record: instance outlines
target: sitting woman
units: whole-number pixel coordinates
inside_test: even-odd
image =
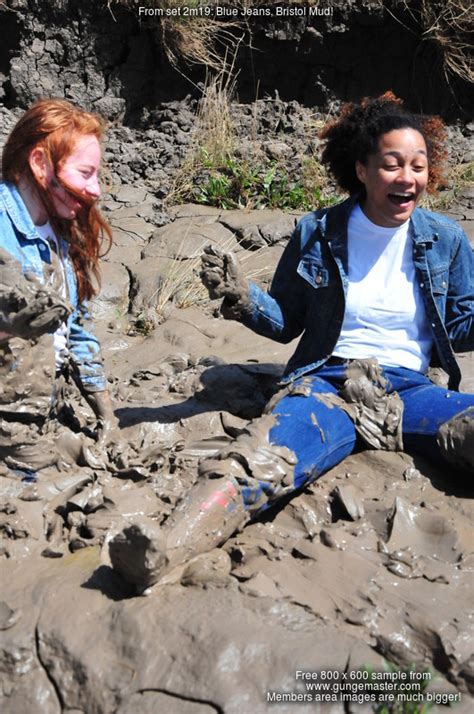
[[[112,232],[95,206],[101,192],[98,181],[101,153],[102,122],[98,116],[85,112],[62,100],[47,99],[36,102],[20,119],[13,129],[4,147],[2,159],[3,182],[0,186],[0,371],[2,378],[0,401],[0,458],[12,469],[35,471],[63,460],[87,459],[89,441],[83,435],[59,429],[55,415],[58,405],[58,375],[68,370],[73,376],[101,422],[101,435],[104,443],[116,429],[98,342],[88,329],[87,300],[95,295],[99,277],[98,262],[104,236],[110,245]]]
[[[474,254],[462,229],[448,218],[416,207],[425,189],[432,192],[440,180],[444,130],[440,120],[409,114],[390,92],[378,98],[344,106],[340,118],[325,128],[322,159],[348,199],[332,207],[320,209],[302,218],[284,251],[268,294],[244,280],[234,256],[208,247],[203,258],[202,278],[212,298],[223,297],[223,317],[236,319],[259,334],[284,343],[302,335],[283,377],[283,389],[272,401],[265,416],[255,421],[216,458],[200,463],[201,478],[161,530],[131,525],[109,543],[112,565],[141,590],[154,582],[172,567],[225,541],[236,529],[281,497],[313,481],[354,451],[359,441],[374,448],[401,449],[472,471],[474,464],[474,394],[459,393],[460,371],[453,353],[474,349]],[[430,364],[441,365],[449,377],[448,389],[434,385],[426,375]]]

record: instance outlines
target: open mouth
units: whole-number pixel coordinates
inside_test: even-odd
[[[389,200],[394,204],[400,207],[407,206],[413,201],[415,200],[415,194],[411,192],[395,192],[388,195]]]

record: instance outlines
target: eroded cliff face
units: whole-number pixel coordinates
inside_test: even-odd
[[[465,118],[472,114],[473,106],[468,84],[452,75],[447,82],[439,46],[423,37],[414,17],[406,12],[398,0],[353,2],[339,0],[319,9],[321,14],[310,16],[308,9],[301,15],[230,17],[222,22],[236,38],[241,37],[234,68],[238,73],[237,90],[240,101],[250,102],[267,94],[328,110],[338,100],[350,100],[392,89],[415,109],[443,115],[447,119]],[[7,0],[0,8],[2,42],[0,48],[0,96],[7,107],[26,107],[38,96],[63,96],[87,108],[94,108],[111,119],[124,118],[126,123],[133,123],[160,103],[199,94],[197,84],[205,78],[205,67],[181,65],[179,72],[170,65],[163,47],[163,34],[159,18],[139,15],[139,3],[131,8],[101,0],[88,0],[78,3],[73,0]]]

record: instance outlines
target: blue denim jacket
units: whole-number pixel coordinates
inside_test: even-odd
[[[353,196],[340,204],[310,213],[300,220],[279,262],[268,294],[254,284],[249,285],[250,308],[241,319],[244,324],[261,335],[286,343],[303,333],[296,350],[286,368],[283,383],[290,382],[320,367],[330,357],[339,337],[343,321],[348,283],[347,227],[350,214],[359,197]],[[464,233],[458,224],[439,214],[416,208],[411,217],[414,263],[434,341],[432,364],[443,367],[449,376],[449,387],[458,389],[461,374],[453,352],[474,350],[474,254]]]
[[[45,281],[44,272],[45,264],[51,264],[51,252],[49,244],[37,234],[34,224],[18,191],[11,183],[0,183],[0,236],[1,246],[13,256],[22,266],[23,272],[31,272],[43,282]],[[74,269],[68,254],[68,243],[60,238],[62,252],[65,257],[64,262],[68,291],[68,298],[75,310],[68,319],[68,350],[78,369],[81,382],[87,392],[101,391],[107,388],[99,342],[85,327],[89,319],[87,303],[78,301],[77,286]]]

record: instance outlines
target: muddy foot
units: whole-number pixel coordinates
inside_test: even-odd
[[[109,555],[114,570],[121,575],[124,580],[136,586],[137,592],[141,593],[149,587],[156,583],[165,571],[168,561],[165,551],[164,540],[158,527],[151,524],[135,524],[126,528],[113,538],[109,544]]]

